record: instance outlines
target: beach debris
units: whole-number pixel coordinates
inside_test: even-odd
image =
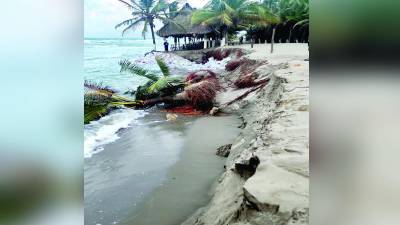
[[[242,58],[235,60],[231,60],[226,66],[226,70],[229,71],[234,71],[240,68],[239,73],[239,77],[234,81],[234,85],[238,88],[243,88],[252,87],[260,84],[264,82],[264,80],[256,80],[259,78],[259,74],[256,71],[256,69],[263,65],[267,64],[267,60],[259,61],[246,58]]]
[[[232,60],[228,62],[225,66],[225,70],[229,72],[232,71],[236,70],[242,63],[244,61],[241,59],[239,60],[235,59],[237,60]]]
[[[244,93],[240,95],[231,101],[225,104],[228,106],[234,103],[235,102],[243,99],[251,93],[260,89],[264,87],[269,80],[269,78],[265,78],[259,85],[250,89]]]
[[[219,108],[218,107],[214,107],[210,110],[209,114],[213,116],[215,115],[219,112]]]
[[[254,155],[250,155],[252,156],[248,159],[243,159],[238,162],[235,163],[235,170],[241,177],[248,178],[255,174],[256,169],[260,163],[260,161],[258,157]]]
[[[234,48],[219,48],[206,52],[204,56],[203,57],[203,64],[207,62],[211,58],[216,59],[214,60],[220,61],[230,56],[234,56],[234,58],[239,58],[244,55],[244,53],[242,49]]]
[[[217,92],[219,88],[219,83],[214,73],[210,73],[207,71],[201,71],[196,73],[195,73],[191,80],[186,80],[189,84],[185,89],[183,93],[185,96],[187,101],[196,108],[202,110],[209,111],[213,106],[215,97]],[[203,75],[204,72],[208,75]],[[199,76],[195,76],[199,74]]]
[[[180,115],[194,116],[203,115],[206,113],[203,111],[201,111],[194,108],[193,106],[189,105],[184,105],[182,106],[177,106],[172,108],[168,108],[162,111],[164,111],[169,113],[182,114]]]
[[[269,62],[266,60],[255,60],[244,57],[240,57],[242,58],[230,60],[225,66],[225,70],[229,72],[233,72],[234,79],[233,83],[236,88],[246,88],[256,86],[266,81],[267,80],[261,79],[263,71],[256,70]]]
[[[216,74],[210,70],[201,70],[189,73],[186,78],[171,75],[170,69],[161,57],[156,56],[155,59],[160,71],[152,71],[139,66],[127,60],[120,60],[121,72],[128,72],[134,75],[144,77],[148,79],[147,83],[130,92],[135,94],[135,99],[131,99],[117,94],[116,91],[109,87],[101,84],[89,81],[85,81],[84,109],[84,123],[86,124],[101,117],[106,115],[114,109],[122,107],[137,108],[145,108],[160,104],[168,110],[166,116],[168,122],[177,119],[177,113],[188,115],[200,115],[208,113],[213,107],[216,94],[220,87]]]
[[[269,78],[257,79],[259,77],[255,74],[257,73],[252,73],[245,76],[239,77],[234,83],[235,86],[239,88],[244,88],[253,87],[258,85],[267,83],[269,80]]]
[[[167,113],[166,116],[167,121],[173,121],[177,119],[178,115],[177,114]]]
[[[224,145],[217,148],[216,155],[223,157],[227,157],[229,156],[232,145],[233,144],[226,144],[228,145]]]
[[[94,120],[96,120],[106,115],[113,109],[123,106],[130,107],[134,107],[142,105],[144,103],[141,101],[135,100],[124,97],[117,95],[115,91],[108,86],[104,86],[91,81],[85,81],[84,86],[84,125]]]

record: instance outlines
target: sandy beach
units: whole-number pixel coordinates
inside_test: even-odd
[[[183,224],[221,225],[228,224],[308,224],[309,198],[309,79],[308,44],[274,44],[275,52],[270,54],[270,44],[258,44],[252,48],[248,44],[239,47],[252,52],[242,57],[257,60],[267,60],[266,64],[260,66],[255,71],[259,75],[258,79],[269,79],[268,84],[249,94],[240,100],[228,105],[234,99],[252,88],[237,90],[227,87],[225,92],[220,93],[217,98],[220,111],[239,114],[243,122],[241,133],[232,144],[229,155],[225,163],[225,171],[219,179],[213,198],[206,207],[201,208]],[[239,76],[236,71],[230,72],[224,72],[220,78],[226,84],[231,82]],[[238,48],[235,46],[227,48]]]
[[[137,60],[141,65],[154,65],[154,56],[162,57],[173,73],[185,75],[194,71],[214,71],[219,87],[213,103],[214,108],[200,116],[189,117],[178,113],[172,114],[154,107],[147,110],[136,110],[124,108],[114,111],[101,119],[85,126],[85,149],[89,150],[85,156],[85,224],[122,224],[189,225],[256,224],[308,224],[308,182],[309,170],[308,123],[309,109],[308,44],[274,44],[275,52],[270,54],[270,44],[256,44],[252,49],[250,45],[228,46],[222,48],[150,54]],[[245,86],[239,86],[236,82],[249,75],[257,77]],[[229,63],[241,62],[233,69],[229,69]],[[222,52],[228,52],[222,59],[218,57]],[[168,120],[168,115],[176,115],[172,121]]]

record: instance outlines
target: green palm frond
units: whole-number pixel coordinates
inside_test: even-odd
[[[155,19],[156,18],[160,20],[165,24],[167,24],[168,23],[173,25],[177,27],[183,31],[186,31],[185,27],[173,20],[168,17],[168,16],[166,17],[158,15],[155,15]]]
[[[169,4],[168,5],[168,9],[169,13],[167,14],[166,14],[168,18],[172,18],[176,16],[178,11],[178,6],[179,2],[178,1],[174,1]]]
[[[87,124],[94,120],[98,119],[107,114],[108,112],[108,106],[106,105],[85,105],[84,108],[84,124]]]
[[[126,1],[122,0],[117,0],[122,3],[130,9],[135,9],[135,6],[131,4]]]
[[[88,92],[94,92],[101,93],[105,95],[109,95],[110,96],[117,92],[116,91],[110,87],[102,84],[103,83],[95,83],[94,81],[86,80],[84,82],[85,93]]]
[[[143,38],[146,38],[146,34],[148,31],[148,27],[153,28],[157,25],[156,20],[160,20],[165,23],[167,19],[172,18],[177,15],[178,7],[179,0],[171,2],[168,0],[117,0],[126,6],[130,9],[132,18],[126,20],[120,23],[115,26],[117,28],[124,26],[122,33],[123,37],[127,31],[136,29],[139,25],[143,24],[142,34]],[[154,29],[151,29],[152,39],[155,47],[156,40],[154,34]]]
[[[124,72],[126,71],[139,76],[145,77],[153,81],[157,81],[159,78],[158,76],[152,73],[151,73],[147,70],[134,64],[128,60],[123,60],[119,62],[119,64],[121,68],[120,72]]]
[[[261,27],[270,25],[271,24],[275,24],[280,22],[280,20],[279,16],[274,14],[270,9],[265,7],[261,4],[253,3],[254,4],[249,4],[247,8],[241,13],[245,14],[243,16],[243,22],[248,25]]]
[[[164,76],[165,77],[169,76],[170,75],[170,71],[168,66],[167,66],[165,62],[161,57],[157,56],[156,58],[155,56],[155,59],[160,69]]]
[[[309,19],[305,19],[303,20],[302,20],[296,23],[293,27],[294,28],[298,26],[303,27],[303,26],[307,26],[309,23]]]
[[[151,85],[148,89],[148,93],[152,94],[153,93],[158,93],[165,89],[169,88],[170,87],[179,86],[183,85],[183,78],[177,77],[163,77],[158,80],[158,81]]]
[[[148,31],[147,27],[148,29],[148,23],[149,25],[148,21],[145,21],[144,26],[143,24],[142,36],[145,40],[146,38],[146,34]]]
[[[115,28],[116,29],[122,26],[128,26],[132,24],[135,20],[133,17],[132,19],[128,19],[116,25]]]
[[[161,12],[159,11],[163,11],[167,9],[168,9],[168,3],[164,0],[159,0],[152,9],[151,12],[151,13],[155,14]]]
[[[122,32],[122,36],[124,36],[127,31],[132,29],[132,30],[142,23],[142,22],[147,21],[143,18],[141,18],[135,21],[130,23]]]
[[[114,108],[123,106],[127,107],[131,107],[142,106],[142,102],[118,95],[108,87],[105,89],[103,85],[85,81],[84,107],[84,123],[86,124],[91,121],[96,120],[107,114]]]
[[[222,23],[223,24],[229,27],[233,25],[232,18],[229,14],[225,13],[222,13],[219,17],[219,18]]]
[[[206,10],[197,10],[192,14],[191,23],[194,24],[199,24],[210,25],[213,23],[217,22],[218,13],[212,11]]]

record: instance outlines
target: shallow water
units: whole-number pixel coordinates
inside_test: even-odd
[[[175,225],[180,223],[194,212],[198,208],[206,204],[210,198],[209,193],[212,184],[222,171],[224,159],[215,155],[215,149],[221,145],[231,143],[238,132],[238,121],[234,116],[224,117],[189,117],[179,116],[177,120],[168,122],[165,117],[166,113],[155,110],[145,111],[126,109],[119,109],[100,119],[84,126],[84,144],[85,160],[84,167],[85,225],[133,224],[158,225]],[[109,85],[120,94],[146,82],[145,78],[139,77],[126,73],[120,73],[118,62],[123,59],[128,59],[146,68],[160,72],[157,68],[153,55],[143,56],[153,48],[150,40],[97,39],[85,39],[85,79]],[[170,54],[163,54],[163,58],[170,67],[172,75],[184,75],[190,71],[204,69],[223,70],[227,60],[220,62],[210,60],[206,65],[200,65]]]
[[[104,150],[85,160],[85,224],[132,224],[171,225],[179,224],[198,208],[206,204],[210,197],[208,193],[213,183],[222,171],[224,159],[215,155],[215,150],[218,146],[232,142],[237,133],[239,121],[234,116],[224,117],[207,117],[199,118],[178,116],[178,120],[167,122],[163,112],[151,111],[136,123],[118,133],[120,138],[116,141],[103,146]]]

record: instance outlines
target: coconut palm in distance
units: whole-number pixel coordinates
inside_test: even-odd
[[[266,27],[272,25],[280,23],[280,17],[276,14],[272,8],[273,4],[269,4],[261,3],[263,4],[256,3],[252,3],[247,6],[247,7],[245,11],[244,10],[245,15],[243,18],[244,23],[247,24],[247,27],[249,30],[262,27]],[[273,51],[273,46],[274,42],[273,40],[275,32],[275,26],[273,29],[271,45],[271,54]],[[252,45],[253,43],[253,36],[252,38]]]
[[[154,32],[155,24],[155,20],[160,20],[164,22],[174,22],[169,19],[176,9],[177,2],[167,3],[166,0],[117,0],[129,8],[131,11],[132,18],[130,18],[120,23],[115,26],[116,29],[122,26],[126,26],[122,32],[122,36],[129,30],[134,30],[137,26],[143,25],[142,34],[143,38],[146,38],[146,34],[148,31],[148,27],[150,27],[154,48],[156,51],[156,44]]]
[[[273,45],[274,43],[276,26],[283,25],[289,22],[293,22],[295,23],[290,29],[289,41],[293,29],[298,26],[308,26],[309,20],[309,0],[264,0],[261,5],[271,13],[275,15],[279,18],[279,24],[275,23],[276,24],[271,24],[273,29],[272,33],[271,42],[271,53],[273,53]]]
[[[250,4],[248,0],[210,0],[203,9],[198,10],[193,13],[192,18],[192,24],[200,24],[209,26],[213,26],[220,29],[221,33],[222,31],[223,40],[221,45],[223,45],[227,39],[228,31],[229,28],[240,28],[242,24],[242,19],[244,15],[244,11],[249,4]]]
[[[217,27],[221,30],[223,37],[222,45],[224,45],[226,41],[228,33],[228,29],[235,30],[248,29],[255,24],[265,25],[266,21],[270,23],[275,22],[276,17],[269,13],[267,11],[262,5],[249,0],[210,0],[203,9],[195,11],[192,17],[192,24],[200,24]]]

